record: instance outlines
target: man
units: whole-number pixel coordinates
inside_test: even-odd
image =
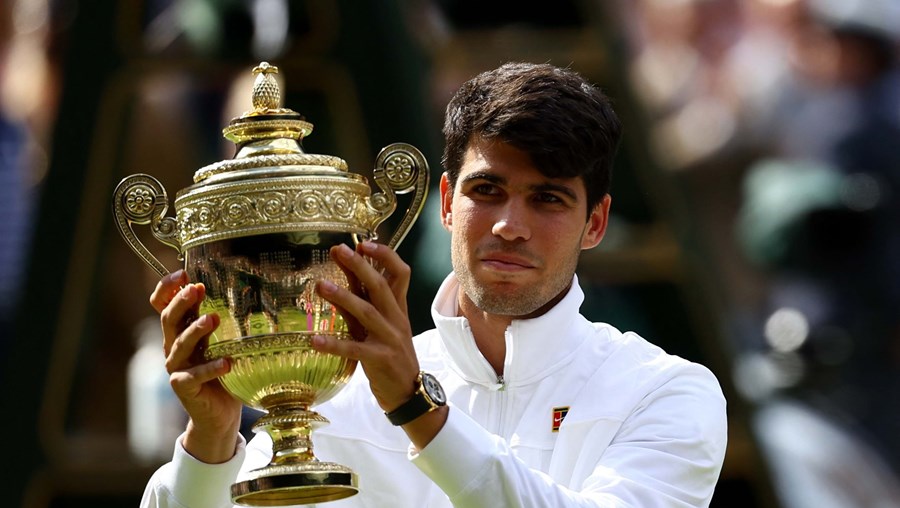
[[[593,506],[683,507],[708,505],[722,464],[726,439],[725,403],[716,380],[707,369],[672,356],[631,333],[624,334],[609,325],[589,322],[577,312],[583,298],[574,273],[581,250],[595,247],[604,236],[611,201],[608,194],[611,166],[621,129],[607,98],[575,73],[548,65],[508,64],[466,82],[447,106],[445,168],[440,183],[442,223],[451,234],[453,272],[441,286],[431,309],[436,328],[412,339],[406,303],[410,269],[390,248],[366,241],[355,251],[343,245],[331,249],[332,259],[368,289],[366,299],[323,280],[316,289],[366,331],[361,341],[334,341],[320,336],[313,343],[317,350],[358,359],[362,368],[341,393],[316,409],[333,423],[315,433],[317,457],[345,464],[359,473],[360,493],[330,506],[440,507]],[[192,418],[172,460],[155,474],[146,491],[142,506],[229,506],[228,487],[241,473],[266,464],[270,457],[268,437],[259,435],[246,446],[238,434],[240,406],[215,380],[230,369],[227,361],[192,364],[194,347],[219,324],[216,315],[203,316],[184,328],[184,316],[202,300],[204,291],[179,272],[161,280],[150,301],[161,312],[170,382]],[[411,414],[406,402],[423,400],[420,371],[431,374],[444,388],[449,403],[426,404]],[[365,258],[383,267],[383,276]]]

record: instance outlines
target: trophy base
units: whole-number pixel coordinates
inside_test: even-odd
[[[356,474],[337,464],[316,463],[318,471],[282,472],[266,475],[268,468],[255,471],[258,477],[233,484],[231,488],[231,498],[234,503],[245,506],[287,506],[319,503],[347,498],[358,493],[358,479]],[[276,466],[279,470],[283,471],[284,466]]]

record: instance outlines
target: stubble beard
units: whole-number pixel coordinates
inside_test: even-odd
[[[461,259],[464,254],[460,252],[454,252],[452,263],[460,288],[479,310],[491,314],[503,316],[518,317],[530,316],[568,289],[575,271],[580,248],[559,269],[548,271],[546,277],[531,284],[503,287],[503,283],[486,283],[479,280],[468,265]]]

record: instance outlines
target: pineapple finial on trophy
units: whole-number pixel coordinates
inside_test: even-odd
[[[276,110],[280,108],[281,104],[281,96],[279,87],[273,75],[278,73],[278,68],[266,62],[262,62],[251,71],[256,77],[252,92],[252,104],[255,111],[261,113],[267,110]]]

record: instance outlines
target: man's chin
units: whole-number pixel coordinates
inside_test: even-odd
[[[502,291],[494,290],[492,291],[481,291],[470,297],[477,307],[481,310],[491,314],[516,318],[529,315],[541,307],[541,302],[530,301],[534,295],[533,293],[528,294],[524,294],[520,291]]]

